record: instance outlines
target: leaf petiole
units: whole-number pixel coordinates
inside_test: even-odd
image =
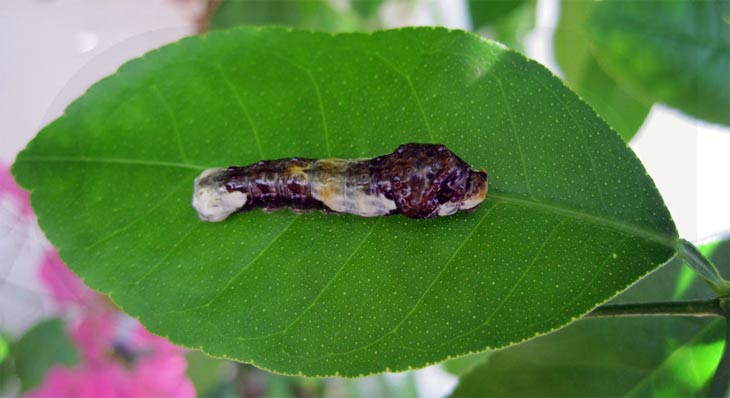
[[[684,239],[680,239],[678,246],[678,252],[691,268],[700,276],[704,279],[716,294],[720,297],[730,296],[730,281],[723,279],[715,266],[690,242]]]
[[[621,304],[615,304],[599,306],[591,312],[584,317],[612,317],[635,316],[691,316],[695,317],[718,316],[725,316],[729,298],[727,297],[721,297],[708,300],[693,300],[661,302],[652,302]]]

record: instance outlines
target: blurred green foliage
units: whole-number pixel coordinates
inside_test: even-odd
[[[652,102],[634,94],[609,74],[599,62],[599,55],[594,54],[595,49],[591,45],[586,26],[590,14],[596,3],[591,0],[562,0],[561,5],[560,19],[554,34],[554,54],[569,86],[588,102],[621,136],[627,143],[634,136],[643,123],[651,107]]]
[[[2,392],[3,385],[13,377],[17,377],[20,382],[20,391],[27,391],[39,385],[50,368],[57,365],[72,367],[80,361],[80,354],[67,333],[64,321],[57,318],[52,318],[38,323],[31,328],[17,340],[9,344],[9,349],[4,360],[0,362],[0,392]],[[8,347],[8,341],[2,339]]]
[[[468,4],[473,30],[484,36],[501,42],[520,51],[525,51],[525,37],[535,26],[537,0],[469,0]]]
[[[614,0],[600,2],[596,4],[586,25],[595,54],[599,54],[602,65],[631,92],[647,101],[664,103],[688,114],[712,122],[730,125],[730,15],[730,2],[725,0],[672,0],[650,1]]]
[[[673,0],[651,1],[618,0],[606,1],[577,0],[562,0],[560,18],[554,37],[555,56],[569,86],[582,96],[627,142],[637,133],[654,102],[664,103],[688,114],[715,123],[730,125],[730,2],[709,0]]]
[[[327,31],[349,31],[361,29],[365,25],[361,17],[373,14],[379,5],[377,1],[367,1],[357,2],[359,14],[348,9],[337,9],[332,2],[325,0],[289,0],[281,1],[259,0],[242,1],[238,0],[222,0],[213,13],[208,24],[210,29],[223,29],[241,25],[266,26],[276,25],[291,27]]]
[[[495,351],[489,351],[482,352],[450,360],[442,363],[444,370],[453,375],[458,376],[465,374],[484,362]]]

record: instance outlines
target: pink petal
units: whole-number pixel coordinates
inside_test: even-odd
[[[74,339],[81,350],[85,361],[91,366],[95,366],[109,361],[109,353],[113,351],[113,347],[115,340],[115,335],[119,317],[118,313],[110,311],[99,311],[96,313],[87,313],[74,330],[72,334]]]
[[[136,390],[139,396],[161,396],[175,398],[186,398],[195,396],[195,392],[192,383],[188,378],[185,372],[187,365],[185,357],[181,354],[177,354],[165,357],[155,357],[150,360],[141,360],[136,368],[134,372]]]
[[[132,387],[133,380],[129,372],[116,364],[104,364],[93,368],[85,367],[70,369],[59,366],[54,367],[47,373],[43,384],[35,390],[29,393],[28,397],[39,398],[126,398],[136,396]]]
[[[8,166],[0,163],[0,200],[4,197],[8,197],[17,202],[22,216],[27,219],[33,218],[34,215],[30,204],[29,193],[18,186],[11,174]]]
[[[73,303],[80,304],[89,300],[94,294],[83,283],[76,275],[72,273],[58,255],[55,249],[49,249],[46,252],[40,266],[39,277],[44,286],[50,291],[59,304],[69,304]]]

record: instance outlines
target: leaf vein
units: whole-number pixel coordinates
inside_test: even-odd
[[[441,277],[454,259],[483,222],[487,217],[499,204],[498,204],[488,209],[474,227],[470,231],[459,246],[450,257],[430,284],[411,309],[394,327],[384,334],[371,342],[364,345],[345,352],[331,352],[315,359],[321,359],[337,355],[345,355],[353,352],[365,350],[397,332],[400,326],[408,320],[410,316],[414,313],[425,297]]]
[[[501,96],[504,102],[511,128],[512,133],[515,138],[519,155],[526,186],[529,196],[534,198],[527,170],[526,161],[519,136],[515,125],[512,111],[501,81],[496,74],[491,74],[494,78],[500,90]]]
[[[556,213],[590,223],[609,227],[627,234],[640,237],[662,245],[676,251],[677,237],[667,236],[662,234],[657,231],[648,230],[642,227],[612,219],[606,217],[564,207],[556,204],[520,198],[519,196],[496,192],[490,192],[488,199],[501,201],[523,206],[543,211],[549,213]]]
[[[350,262],[363,246],[382,219],[384,218],[381,215],[373,224],[358,245],[338,269],[333,276],[304,310],[288,325],[278,333],[284,334],[302,318],[310,309],[314,307],[320,298],[330,286],[345,267]]]
[[[591,170],[594,176],[594,184],[597,188],[599,199],[604,210],[606,210],[605,196],[601,187],[594,158],[591,152],[585,145],[585,140],[578,140],[581,144],[582,149],[586,154],[589,160],[591,166]],[[535,77],[531,74],[530,76],[532,80],[539,84],[554,97],[555,97],[570,117],[576,129],[582,132],[586,131],[581,128],[572,110],[567,105],[560,96],[559,96],[543,82]]]
[[[183,147],[182,142],[181,136],[178,125],[177,119],[172,111],[169,103],[163,95],[159,89],[158,85],[153,84],[151,87],[162,104],[171,122],[173,130],[175,134],[176,142],[179,153],[184,163],[188,163],[187,155]]]
[[[365,52],[375,56],[378,58],[391,69],[403,78],[406,82],[409,88],[411,94],[414,99],[424,124],[429,135],[430,141],[432,143],[436,143],[436,141],[428,118],[424,110],[420,96],[413,85],[412,78],[407,74],[403,72],[392,64],[388,59],[377,53],[371,52]]]
[[[87,251],[102,243],[125,231],[132,226],[143,219],[148,215],[152,213],[163,205],[167,199],[171,198],[174,192],[175,193],[187,183],[190,181],[183,180],[161,198],[157,202],[154,206],[150,207],[140,215],[123,226],[116,229],[107,235],[97,240],[86,247]]]
[[[332,157],[330,142],[328,125],[323,102],[319,85],[315,79],[310,69],[300,65],[280,54],[271,52],[270,54],[304,72],[312,84],[318,103],[321,119],[326,152],[328,157]]]
[[[191,227],[170,249],[153,265],[138,280],[134,282],[134,286],[138,287],[140,283],[144,280],[150,275],[166,260],[172,255],[175,251],[185,240],[189,236],[201,225],[196,221]]]
[[[159,161],[144,159],[115,158],[101,157],[58,156],[57,156],[22,156],[15,161],[21,163],[26,162],[30,163],[35,162],[64,162],[71,163],[75,162],[80,163],[118,164],[132,166],[168,167],[173,168],[178,168],[198,170],[204,170],[213,166],[205,166],[187,163]]]
[[[264,159],[265,157],[257,128],[247,108],[244,104],[239,94],[235,89],[229,78],[228,78],[220,64],[216,64],[216,68],[224,81],[228,89],[233,95],[236,100],[238,106],[244,115],[252,131],[260,157]]]
[[[170,311],[168,313],[179,313],[186,312],[208,307],[223,295],[223,294],[243,273],[247,269],[259,259],[267,250],[271,248],[278,239],[293,225],[296,220],[300,219],[301,214],[296,214],[288,224],[251,260],[238,271],[218,292],[218,293],[205,303],[194,306],[186,309]]]

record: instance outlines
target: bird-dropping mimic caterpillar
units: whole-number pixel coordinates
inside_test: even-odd
[[[402,145],[393,153],[369,159],[311,159],[293,158],[262,161],[247,166],[206,169],[194,181],[193,205],[202,220],[214,222],[221,221],[233,213],[247,211],[254,208],[269,210],[288,207],[297,212],[316,210],[333,213],[348,213],[366,217],[401,214],[411,218],[426,218],[451,215],[460,210],[475,210],[487,195],[487,173],[473,169],[443,145],[410,143]]]

